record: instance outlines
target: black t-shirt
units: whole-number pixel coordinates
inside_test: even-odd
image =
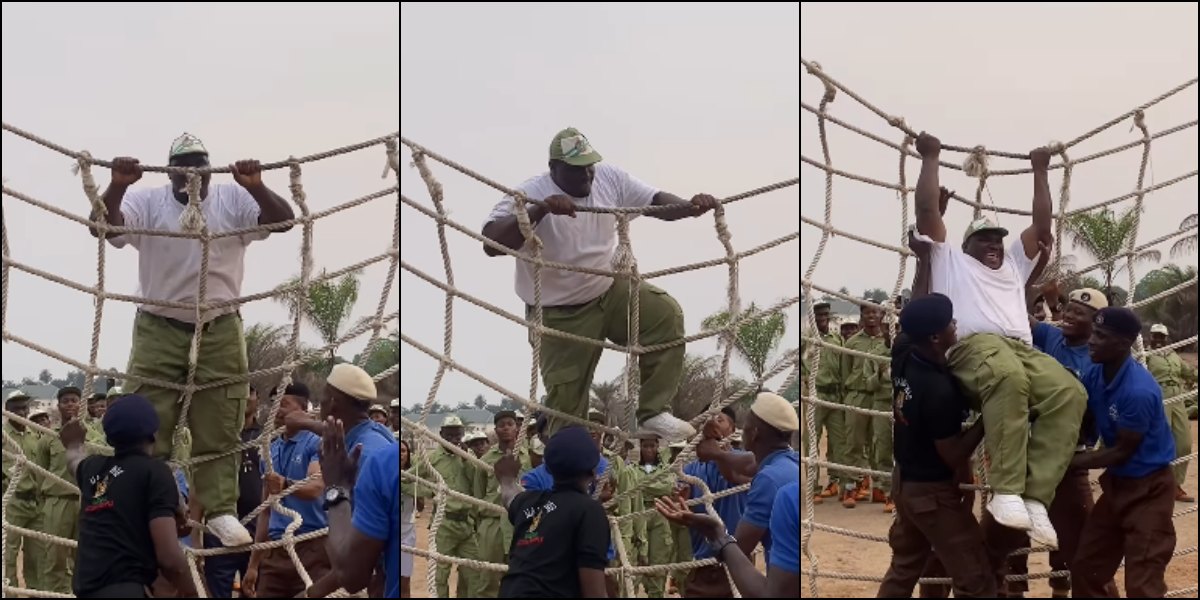
[[[149,528],[150,520],[161,517],[173,517],[180,500],[175,478],[166,463],[141,453],[132,453],[115,457],[91,456],[81,462],[76,473],[76,479],[82,498],[79,525],[79,540],[73,587],[77,597],[109,585],[124,583],[152,584],[158,574],[156,555]]]
[[[259,447],[252,447],[242,451],[242,458],[238,476],[239,488],[239,495],[237,503],[237,510],[239,518],[246,516],[261,504],[262,479],[260,471]],[[261,429],[256,425],[241,432],[242,442],[249,442],[257,439],[261,433]]]
[[[510,550],[509,569],[502,579],[499,596],[503,598],[560,598],[582,597],[578,573],[579,568],[604,569],[607,565],[607,551],[610,541],[608,521],[602,505],[578,489],[565,487],[547,491],[531,491],[520,493],[508,508],[509,520],[515,526]]]
[[[945,366],[933,364],[913,352],[906,339],[899,338],[892,351],[894,438],[894,455],[904,480],[923,482],[945,481],[954,479],[954,470],[944,462],[935,447],[935,441],[952,437],[958,434],[967,415],[968,404],[956,380]]]

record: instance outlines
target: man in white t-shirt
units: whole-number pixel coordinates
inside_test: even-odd
[[[1033,540],[1057,549],[1057,536],[1048,518],[1048,508],[1072,458],[1088,396],[1081,383],[1054,358],[1033,348],[1024,290],[1042,249],[1052,246],[1052,207],[1048,182],[1049,151],[1041,147],[1030,154],[1034,175],[1033,224],[1006,248],[1003,241],[1008,232],[985,217],[972,222],[964,234],[961,248],[947,243],[946,229],[939,210],[938,160],[941,147],[938,139],[922,132],[915,143],[923,161],[916,193],[917,238],[930,243],[930,291],[948,296],[953,301],[960,343],[949,350],[949,364],[976,409],[981,411],[986,434],[985,443],[990,462],[988,481],[995,493],[987,507],[999,524],[1028,531]]]
[[[212,309],[197,317],[195,309],[143,304],[138,307],[128,370],[129,374],[185,384],[188,376],[190,347],[197,326],[202,329],[194,383],[199,386],[228,379],[236,382],[193,392],[188,419],[193,439],[192,452],[196,455],[220,454],[239,444],[248,392],[248,364],[241,319],[235,305]],[[108,241],[119,249],[129,244],[139,251],[139,295],[151,301],[186,303],[229,301],[240,297],[246,246],[267,237],[267,231],[217,238],[210,240],[206,294],[201,299],[199,283],[203,255],[199,239],[108,232]],[[109,225],[175,232],[182,231],[181,219],[188,201],[187,174],[171,173],[168,187],[128,189],[141,178],[142,170],[136,159],[124,157],[113,160],[112,181],[102,197],[108,213],[91,215],[91,221],[106,220]],[[287,202],[264,185],[258,160],[243,160],[231,166],[236,184],[210,184],[211,173],[200,176],[200,209],[210,234],[291,221],[295,216]],[[249,545],[253,539],[236,518],[238,453],[193,466],[194,498],[204,507],[209,527],[225,546]],[[131,378],[123,391],[148,397],[158,413],[160,424],[154,455],[166,458],[175,451],[174,434],[182,405],[182,392],[144,383]],[[209,154],[199,139],[186,133],[174,140],[169,153],[169,166],[208,168]]]
[[[575,210],[579,208],[642,208],[653,206],[668,208],[646,214],[665,221],[698,216],[720,205],[711,195],[699,194],[688,201],[645,184],[614,165],[605,163],[580,132],[571,127],[558,133],[550,143],[549,172],[523,182],[517,189],[539,203],[527,206],[534,231],[543,244],[543,260],[610,272],[616,247],[615,215]],[[544,323],[548,327],[599,341],[606,339],[618,344],[628,344],[629,280],[546,267],[541,270],[541,301]],[[541,343],[541,369],[549,407],[584,419],[587,415],[591,383],[602,348],[544,334]],[[637,420],[644,434],[654,434],[668,440],[682,439],[696,433],[692,426],[668,412],[683,373],[684,347],[683,343],[639,356],[641,383]],[[677,342],[685,336],[683,314],[679,304],[663,290],[644,282],[640,286],[638,343],[643,346]],[[531,257],[516,217],[515,200],[507,195],[495,206],[483,228],[483,235],[503,246]],[[526,317],[532,319],[536,302],[534,287],[534,266],[524,260],[516,260],[515,292],[526,305]],[[504,253],[486,244],[483,249],[488,256],[500,256]],[[566,424],[551,418],[549,435]]]

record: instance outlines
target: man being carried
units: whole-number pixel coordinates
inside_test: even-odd
[[[1042,248],[1052,244],[1052,209],[1048,181],[1049,150],[1037,149],[1031,155],[1035,184],[1032,225],[1006,249],[1003,241],[1008,232],[987,219],[975,219],[965,233],[961,249],[947,243],[947,231],[939,210],[938,162],[941,146],[936,137],[922,133],[915,144],[924,161],[916,191],[916,219],[919,238],[931,242],[931,292],[946,294],[954,303],[961,342],[949,354],[949,363],[973,407],[981,411],[986,433],[985,442],[990,459],[989,480],[995,493],[987,508],[1001,525],[1028,530],[1035,541],[1056,548],[1059,541],[1046,511],[1072,457],[1087,395],[1080,383],[1052,357],[1033,349],[1024,290]]]
[[[700,194],[687,201],[641,182],[614,165],[604,163],[584,135],[572,127],[558,132],[549,148],[549,172],[526,181],[516,189],[541,203],[527,207],[532,227],[543,244],[542,259],[592,269],[611,270],[616,248],[615,215],[575,211],[579,208],[632,209],[654,206],[668,208],[647,215],[665,221],[698,216],[720,205],[711,195]],[[628,344],[629,279],[544,268],[541,272],[541,299],[545,327],[600,341],[607,339],[619,344]],[[585,419],[592,379],[601,354],[601,347],[547,335],[541,337],[541,370],[547,392],[546,406]],[[694,435],[694,428],[669,412],[683,372],[685,345],[679,344],[639,356],[641,391],[636,419],[644,431],[672,441]],[[640,325],[638,344],[648,346],[677,342],[685,335],[682,309],[671,295],[645,282],[639,288]],[[485,237],[510,249],[522,252],[527,242],[518,224],[515,199],[506,196],[494,208],[482,230]],[[516,292],[526,306],[527,319],[535,314],[534,265],[519,259],[516,263]],[[488,256],[501,256],[501,252],[486,244],[483,249]],[[565,424],[555,418],[551,423],[550,435]]]

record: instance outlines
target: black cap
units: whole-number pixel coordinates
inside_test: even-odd
[[[309,389],[305,384],[298,382],[293,382],[284,389],[283,395],[287,395],[300,397],[306,399],[310,398],[310,393]]]
[[[935,293],[913,300],[901,311],[900,320],[900,325],[903,330],[915,339],[923,339],[941,332],[953,320],[953,306],[951,300],[944,295]]]
[[[827,309],[832,307],[830,302],[821,301],[823,302],[818,302],[813,305],[813,311],[824,308]]]
[[[1136,313],[1126,307],[1107,307],[1097,311],[1094,320],[1094,325],[1112,332],[1123,337],[1135,340],[1142,330],[1142,325]]]
[[[68,394],[73,393],[78,396],[82,396],[82,392],[79,388],[72,386],[69,386],[62,388],[57,392],[56,399],[61,400],[63,396]]]
[[[494,415],[493,419],[493,423],[497,425],[502,418],[511,418],[515,420],[517,419],[515,411],[509,410],[501,410]]]

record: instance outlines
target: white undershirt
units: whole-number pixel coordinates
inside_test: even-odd
[[[963,252],[961,248],[947,243],[934,242],[927,236],[917,234],[916,238],[932,243],[930,292],[946,295],[952,302],[959,340],[976,333],[992,333],[1033,344],[1026,307],[1025,286],[1038,258],[1027,258],[1020,235],[1008,246],[1001,267],[994,270]]]
[[[574,217],[547,214],[534,229],[543,244],[542,256],[546,260],[590,268],[610,270],[616,246],[615,215],[578,212]],[[590,195],[584,199],[572,198],[577,206],[604,207],[644,207],[650,205],[658,190],[634,178],[617,166],[599,162],[596,167]],[[607,291],[612,284],[612,278],[544,267],[541,274],[543,306],[575,305],[590,302]],[[526,181],[516,188],[532,199],[541,200],[556,194],[566,194],[553,182],[548,172]],[[515,269],[515,291],[526,304],[534,305],[533,264],[518,260]],[[515,200],[506,195],[494,208],[487,219],[488,223],[514,214]],[[520,252],[528,257],[532,255],[527,243]]]
[[[197,302],[202,256],[200,240],[195,239],[127,234],[108,240],[118,249],[130,244],[139,251],[139,296],[155,300],[182,302]],[[211,240],[206,297],[207,302],[231,300],[240,296],[244,270],[245,249],[250,242],[266,239],[270,232],[259,232],[252,234]],[[180,217],[185,207],[174,198],[171,185],[161,187],[133,189],[126,192],[121,204],[121,211],[127,227],[181,232]],[[207,196],[200,206],[210,232],[216,233],[257,226],[261,210],[254,198],[239,184],[210,184]],[[141,309],[153,314],[187,322],[196,322],[195,310],[143,305]],[[213,311],[217,315],[234,312],[238,307],[232,306]]]

